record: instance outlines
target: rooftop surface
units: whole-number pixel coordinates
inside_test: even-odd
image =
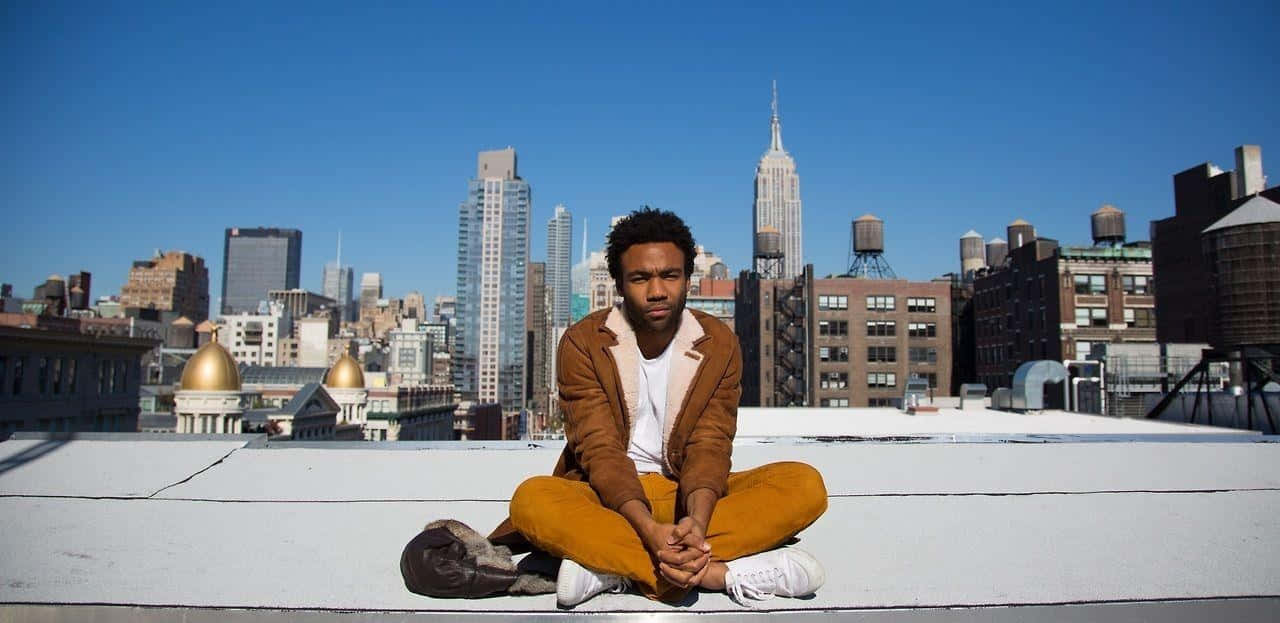
[[[1244,431],[1057,413],[1033,415],[945,410],[937,416],[907,416],[887,409],[805,410],[742,409],[734,458],[735,470],[781,460],[804,460],[823,472],[830,498],[827,514],[799,536],[798,546],[815,553],[827,568],[827,583],[813,598],[763,601],[759,615],[774,619],[943,620],[1204,620],[1272,620],[1280,605],[1280,446],[1276,439]],[[671,607],[633,595],[602,595],[571,611],[557,610],[553,595],[441,601],[409,593],[399,577],[401,547],[430,520],[454,517],[485,533],[503,519],[514,486],[528,476],[550,472],[561,442],[268,443],[255,436],[89,435],[67,441],[24,436],[0,443],[0,618],[198,619],[285,620],[445,620],[550,619],[589,612],[620,620],[738,619],[744,610],[721,594],[699,593],[686,604]]]

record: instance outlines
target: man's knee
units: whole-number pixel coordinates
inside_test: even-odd
[[[784,462],[777,464],[788,490],[793,498],[789,500],[789,504],[804,520],[807,525],[824,513],[827,507],[828,496],[824,481],[819,471],[807,464],[799,462]]]
[[[554,490],[562,484],[563,480],[552,476],[535,476],[527,479],[518,486],[512,496],[509,513],[511,521],[517,530],[522,532],[536,521],[549,501],[554,498]]]

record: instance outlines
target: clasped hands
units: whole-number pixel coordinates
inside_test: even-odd
[[[699,585],[709,569],[711,546],[705,539],[706,526],[692,517],[686,516],[674,524],[663,524],[654,522],[642,536],[645,546],[658,560],[658,571],[672,584],[685,588]]]

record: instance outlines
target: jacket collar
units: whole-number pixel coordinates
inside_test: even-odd
[[[663,426],[662,450],[664,461],[668,461],[667,444],[689,391],[694,385],[706,355],[696,349],[708,336],[697,319],[687,307],[682,311],[680,324],[669,348],[672,349]],[[602,329],[614,335],[616,343],[608,348],[616,364],[630,427],[630,434],[634,435],[636,414],[638,409],[638,380],[640,355],[635,332],[627,320],[621,302],[610,310]]]

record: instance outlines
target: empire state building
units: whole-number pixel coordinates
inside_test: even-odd
[[[783,148],[778,110],[776,80],[773,87],[770,147],[760,159],[755,176],[755,194],[753,214],[753,259],[759,255],[757,232],[775,230],[780,233],[783,256],[782,268],[780,277],[791,278],[798,276],[803,271],[802,210],[798,176],[795,163],[790,154]],[[755,272],[764,272],[763,262],[755,258]]]

